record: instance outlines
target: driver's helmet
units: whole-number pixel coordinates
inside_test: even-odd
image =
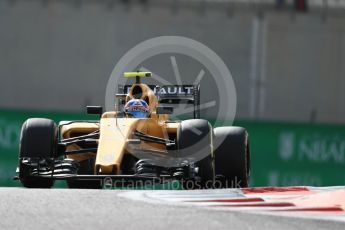
[[[140,99],[130,99],[126,104],[124,110],[125,108],[125,113],[126,113],[131,116],[137,118],[146,118],[149,116],[150,112],[148,104],[144,100]]]

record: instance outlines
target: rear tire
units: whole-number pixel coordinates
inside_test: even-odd
[[[20,139],[19,158],[19,178],[21,182],[24,187],[33,188],[50,188],[54,185],[54,180],[50,178],[44,178],[33,176],[31,176],[32,167],[29,166],[22,163],[22,159],[25,158],[38,161],[39,160],[45,160],[53,157],[56,152],[57,134],[57,129],[56,124],[52,120],[40,118],[32,118],[25,121],[22,127]]]
[[[248,187],[249,183],[250,171],[250,154],[249,137],[247,132],[244,128],[240,127],[219,127],[214,129],[215,139],[214,145],[215,149],[215,159],[216,175],[219,176],[214,186],[224,188],[244,187]],[[220,185],[217,183],[220,182]]]
[[[200,178],[200,184],[192,180],[185,181],[184,186],[187,189],[196,189],[213,188],[214,178],[215,178],[214,163],[212,149],[212,140],[213,134],[211,125],[206,120],[198,119],[192,119],[188,120],[182,121],[178,129],[177,138],[179,153],[180,156],[183,157],[190,155],[191,152],[196,153],[198,152],[200,155],[205,156],[200,160],[194,163],[197,168],[198,166],[198,175]]]

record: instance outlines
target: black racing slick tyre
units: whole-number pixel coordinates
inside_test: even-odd
[[[33,176],[31,175],[32,167],[24,164],[22,159],[27,159],[30,161],[41,162],[52,158],[56,152],[57,136],[57,127],[54,121],[48,119],[38,118],[32,118],[25,121],[22,127],[21,132],[20,140],[19,157],[19,179],[24,187],[33,188],[51,188],[55,181],[51,178],[45,178]]]
[[[229,188],[248,187],[249,183],[250,169],[250,154],[249,137],[247,132],[244,128],[240,127],[219,127],[214,129],[214,133],[215,137],[214,141],[215,153],[215,168],[217,179],[215,185],[216,188]]]
[[[212,150],[212,146],[213,134],[211,125],[206,120],[198,119],[193,119],[189,120],[182,121],[178,129],[177,134],[177,140],[179,152],[179,156],[185,157],[193,153],[199,153],[196,155],[201,157],[195,163],[195,167],[199,168],[197,173],[200,178],[200,181],[196,181],[190,180],[186,181],[183,185],[185,189],[199,189],[212,188],[213,186],[215,175],[213,155]]]

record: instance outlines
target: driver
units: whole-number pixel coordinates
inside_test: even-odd
[[[145,118],[149,117],[150,113],[149,107],[145,100],[139,99],[130,99],[126,104],[124,109],[126,114],[130,115],[131,117],[138,118]]]

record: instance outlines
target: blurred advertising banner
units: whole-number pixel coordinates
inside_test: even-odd
[[[270,122],[244,122],[237,122],[236,125],[243,126],[247,128],[250,135],[251,149],[252,181],[252,185],[257,186],[263,186],[268,185],[277,186],[300,185],[322,186],[333,185],[345,185],[345,125],[314,124]]]
[[[270,122],[254,121],[235,121],[235,125],[246,127],[250,135],[251,153],[251,186],[277,186],[300,185],[320,186],[345,185],[345,125],[312,124],[298,123]],[[57,122],[63,120],[96,119],[96,117],[84,115],[83,113],[25,111],[21,110],[8,110],[0,109],[0,186],[20,186],[20,184],[12,179],[15,174],[17,162],[21,125],[28,117],[43,117],[52,119]]]

